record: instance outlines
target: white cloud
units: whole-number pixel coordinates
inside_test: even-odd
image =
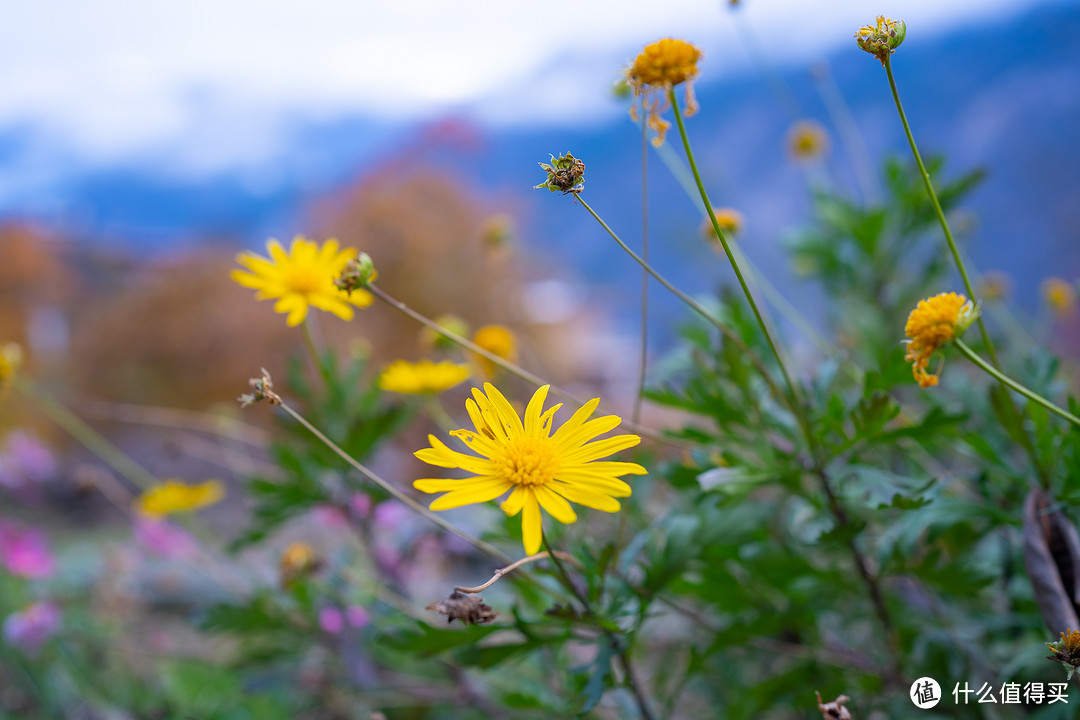
[[[578,103],[583,118],[601,112],[605,97],[590,105],[594,87],[605,85],[642,44],[668,34],[688,38],[708,50],[703,72],[721,73],[746,61],[732,22],[750,23],[774,62],[795,61],[850,39],[856,27],[872,20],[863,0],[837,0],[829,3],[749,1],[734,19],[724,0],[622,0],[520,2],[513,0],[359,2],[343,0],[190,0],[165,4],[140,0],[96,0],[92,3],[41,1],[8,6],[0,41],[0,64],[4,79],[0,100],[0,131],[20,124],[35,129],[58,145],[94,162],[106,162],[173,149],[195,171],[216,165],[252,162],[281,142],[283,116],[327,119],[355,113],[391,119],[415,117],[460,107],[495,122],[552,121],[560,115],[548,100],[554,93]],[[911,0],[896,8],[915,34],[1022,6],[1015,0]]]

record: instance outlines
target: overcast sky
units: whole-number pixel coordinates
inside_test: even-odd
[[[451,111],[495,123],[548,122],[571,116],[581,123],[610,111],[610,100],[597,88],[606,88],[643,44],[672,34],[704,47],[703,80],[737,70],[748,57],[734,29],[736,20],[750,24],[775,63],[804,61],[851,41],[855,30],[879,12],[908,21],[909,43],[967,21],[1016,12],[1039,0],[896,0],[881,8],[861,0],[747,0],[734,17],[725,0],[529,0],[399,0],[395,2],[187,0],[166,3],[143,0],[35,1],[6,4],[0,37],[0,132],[20,128],[81,160],[111,163],[173,145],[217,163],[243,162],[269,151],[287,122],[364,115],[389,119],[432,116]]]

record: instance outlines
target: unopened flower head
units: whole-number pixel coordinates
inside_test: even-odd
[[[435,394],[443,392],[465,381],[471,375],[468,366],[445,361],[437,363],[428,360],[412,363],[405,360],[397,360],[388,365],[381,373],[378,383],[381,390],[409,394]]]
[[[829,139],[827,131],[820,123],[812,120],[801,120],[794,123],[788,132],[788,149],[793,159],[800,162],[807,162],[823,157],[829,149]]]
[[[321,246],[298,235],[293,241],[288,252],[273,238],[267,244],[269,259],[251,252],[240,253],[235,259],[248,270],[233,270],[231,278],[240,285],[257,290],[256,300],[277,299],[274,311],[287,314],[287,325],[296,326],[305,320],[309,306],[332,313],[344,320],[350,320],[354,316],[353,306],[364,307],[372,303],[373,297],[365,291],[346,294],[334,282],[358,252],[352,248],[340,249],[338,241],[332,238]]]
[[[910,313],[905,326],[907,349],[904,360],[913,363],[913,376],[923,388],[938,385],[938,375],[927,372],[929,360],[933,354],[963,334],[979,315],[979,310],[963,295],[952,293],[942,293],[918,302],[916,308]]]
[[[1074,312],[1077,304],[1077,291],[1075,287],[1064,279],[1057,277],[1051,277],[1042,282],[1041,289],[1043,298],[1048,307],[1058,316],[1064,316]]]
[[[521,514],[525,554],[537,554],[542,544],[541,507],[560,523],[574,523],[578,517],[568,501],[606,512],[616,512],[621,508],[616,498],[631,496],[631,487],[618,477],[628,474],[647,474],[644,467],[630,462],[599,461],[604,457],[639,444],[637,435],[621,435],[589,442],[618,426],[622,419],[613,415],[587,420],[600,403],[597,398],[585,404],[561,427],[552,434],[553,415],[562,404],[543,410],[549,386],[540,386],[529,402],[522,418],[501,393],[488,382],[482,392],[476,388],[465,405],[476,431],[465,429],[450,432],[478,456],[454,451],[432,435],[427,436],[432,446],[414,453],[420,460],[439,467],[463,469],[472,476],[461,479],[420,479],[413,482],[416,489],[429,493],[446,493],[431,503],[431,510],[446,510],[470,504],[488,502],[510,492],[500,508],[510,516]]]
[[[578,194],[583,190],[584,184],[583,176],[585,171],[585,163],[568,152],[564,155],[558,157],[551,155],[551,164],[543,163],[537,163],[548,174],[545,182],[534,186],[534,189],[548,188],[552,192],[561,191],[564,195],[569,193]]]
[[[688,117],[696,112],[697,104],[693,94],[692,82],[699,72],[698,64],[703,54],[695,45],[673,38],[666,38],[646,46],[626,72],[626,77],[634,92],[635,103],[631,106],[630,115],[637,121],[637,99],[641,98],[648,127],[656,133],[652,143],[658,146],[662,144],[670,124],[660,116],[668,109],[669,102],[668,93],[676,85],[685,84],[685,104],[684,115]]]
[[[878,58],[880,62],[884,65],[888,57],[904,40],[906,36],[906,24],[903,20],[895,21],[879,14],[876,19],[876,24],[864,26],[857,31],[854,36],[860,48]]]
[[[189,485],[179,480],[167,480],[144,491],[135,501],[135,507],[140,513],[155,517],[159,517],[180,512],[196,510],[217,503],[225,494],[224,486],[217,480],[212,480],[196,485]]]
[[[279,566],[281,583],[282,587],[289,587],[298,580],[312,575],[322,567],[323,561],[309,544],[304,542],[294,542],[285,548],[279,557]]]
[[[473,336],[472,342],[487,351],[498,357],[513,363],[517,361],[517,337],[511,329],[501,324],[491,324],[479,328]],[[476,360],[485,376],[489,379],[493,377],[496,371],[496,364],[487,358],[477,355]]]
[[[1067,670],[1067,680],[1070,680],[1080,664],[1080,631],[1075,631],[1068,628],[1060,634],[1060,641],[1046,644],[1053,654],[1046,658],[1058,662]]]
[[[744,220],[742,214],[733,208],[714,208],[713,212],[720,229],[728,239],[739,235],[744,226]],[[706,218],[702,226],[702,233],[707,240],[713,243],[719,243],[719,238],[710,218]]]

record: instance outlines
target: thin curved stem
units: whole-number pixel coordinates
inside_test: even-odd
[[[716,328],[727,338],[754,364],[776,397],[782,398],[783,394],[779,391],[768,369],[760,358],[735,331],[708,312],[702,305],[678,289],[662,276],[624,242],[581,196],[577,195],[576,200],[593,216],[624,251],[643,267],[650,275],[698,314]]]
[[[501,368],[527,382],[536,386],[548,385],[552,393],[558,395],[580,407],[587,402],[564,389],[483,348],[464,337],[444,327],[409,307],[403,302],[391,296],[372,282],[365,287],[375,296],[395,309],[456,344],[490,361]],[[634,422],[622,421],[621,426],[639,435],[670,446],[685,449],[688,444],[666,437],[658,432]]]
[[[402,492],[380,476],[352,457],[300,414],[283,401],[277,405],[310,432],[325,445],[352,467],[395,498],[442,529],[460,538],[482,552],[504,563],[511,563],[511,558],[489,544],[448,522]]]
[[[639,422],[646,380],[648,345],[648,272],[642,267],[641,280],[641,302],[639,368],[637,391],[631,417],[634,423]],[[648,160],[649,146],[647,124],[643,119],[641,123],[642,137],[641,155],[642,169],[642,256],[647,264],[649,260],[648,211]],[[642,99],[642,118],[645,117],[644,99]]]
[[[471,587],[456,586],[454,590],[461,593],[474,594],[482,592],[493,585],[504,576],[518,568],[531,562],[549,557],[551,554],[551,550],[538,553],[533,555],[524,557],[505,567],[495,570],[493,576],[487,581],[479,586]],[[569,554],[558,551],[554,551],[555,555],[560,557],[570,563],[579,567],[577,561]]]
[[[1049,400],[1010,378],[988,363],[977,354],[959,338],[953,341],[959,351],[969,360],[982,370],[1009,388],[1077,426],[1080,427],[1080,418],[1055,404]]]
[[[885,54],[883,63],[897,111],[916,164],[919,170],[928,196],[941,226],[958,271],[961,277],[969,299],[975,302],[975,293],[962,257],[956,244],[927,170],[922,160],[901,102],[891,65],[891,54]],[[1021,419],[1021,414],[1010,397],[1005,402],[1011,417],[1016,426],[1021,443],[1040,477],[1043,487],[1048,487],[1049,479]],[[992,365],[1000,373],[1001,365],[981,315],[976,317],[981,339],[989,354]]]
[[[808,442],[812,448],[816,448],[816,440],[808,421],[798,390],[767,324],[749,287],[732,251],[729,241],[718,223],[694,157],[679,104],[673,87],[668,92],[668,98],[672,107],[689,165],[703,203],[709,218],[750,307],[769,347],[775,357],[788,390],[791,407],[803,428]]]

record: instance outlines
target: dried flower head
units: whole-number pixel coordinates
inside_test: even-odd
[[[963,295],[952,293],[942,293],[927,299],[919,301],[916,308],[910,313],[905,326],[907,349],[905,360],[913,363],[913,375],[922,388],[938,385],[938,374],[927,373],[929,358],[937,351],[963,334],[979,314],[979,310]]]
[[[825,155],[828,150],[829,144],[828,133],[820,123],[812,120],[801,120],[794,123],[789,130],[787,135],[788,147],[791,156],[795,161],[804,162],[815,160]]]
[[[372,258],[366,253],[361,252],[357,257],[349,260],[339,275],[333,281],[335,286],[344,291],[351,297],[353,291],[365,288],[377,279],[378,274],[374,266]],[[370,295],[363,291],[363,295],[369,297],[366,304],[370,304]]]
[[[850,712],[844,705],[850,701],[850,697],[843,695],[838,696],[835,700],[824,703],[819,692],[815,691],[819,710],[822,714],[823,719],[830,720],[852,720],[852,716]]]
[[[295,326],[303,322],[310,307],[330,312],[345,320],[350,320],[354,315],[353,306],[364,307],[374,302],[372,296],[366,292],[344,295],[335,284],[335,278],[339,276],[358,252],[352,248],[340,249],[336,239],[329,239],[321,246],[298,235],[293,241],[288,252],[273,238],[266,243],[270,259],[248,251],[240,254],[235,259],[249,271],[233,270],[231,278],[240,285],[257,290],[256,300],[277,299],[274,311],[287,314],[287,325]]]
[[[412,363],[405,360],[396,360],[384,368],[378,382],[380,388],[387,391],[409,394],[435,394],[443,392],[465,381],[471,375],[468,366],[445,361],[437,363],[428,360]]]
[[[733,208],[714,208],[713,212],[720,229],[728,239],[739,235],[744,225],[743,215]],[[719,243],[719,238],[710,218],[706,218],[702,226],[702,235],[709,241],[713,243]]]
[[[462,593],[456,590],[444,599],[429,604],[425,609],[440,613],[448,617],[448,624],[457,619],[467,625],[476,625],[483,624],[493,621],[500,613],[483,603],[483,598],[478,595]]]
[[[633,120],[638,120],[636,99],[640,98],[646,114],[646,123],[656,134],[652,142],[657,146],[662,144],[670,124],[660,116],[668,109],[669,102],[668,93],[675,85],[686,84],[684,116],[690,117],[699,109],[693,94],[692,81],[699,72],[698,64],[703,54],[695,45],[673,38],[665,38],[646,46],[626,72],[626,77],[634,92],[635,103],[631,107],[630,113]]]
[[[878,58],[883,66],[889,56],[904,40],[906,36],[906,24],[903,20],[895,21],[879,14],[876,19],[876,25],[870,25],[864,26],[857,31],[854,36],[860,48]]]
[[[513,363],[517,361],[517,337],[511,329],[501,324],[492,324],[480,327],[472,337],[472,342],[493,355]],[[485,376],[490,379],[494,376],[496,369],[495,363],[481,355],[476,355],[476,360]]]
[[[548,174],[545,182],[534,186],[534,189],[548,188],[552,192],[561,191],[564,195],[569,193],[578,194],[583,190],[583,177],[585,170],[585,163],[568,152],[564,155],[558,157],[551,155],[552,164],[537,163]]]
[[[1043,281],[1041,288],[1043,298],[1048,307],[1058,316],[1064,316],[1075,312],[1077,301],[1077,292],[1075,287],[1064,279],[1057,277],[1052,277]]]
[[[428,436],[431,446],[414,454],[425,463],[446,468],[460,468],[472,474],[464,479],[418,479],[413,486],[425,493],[446,493],[431,503],[431,510],[446,510],[466,505],[491,501],[511,491],[500,507],[509,517],[522,513],[524,551],[529,555],[537,554],[542,544],[541,506],[558,522],[573,523],[578,517],[568,501],[606,512],[621,510],[617,498],[630,496],[632,488],[618,477],[627,474],[647,474],[646,469],[636,463],[604,461],[600,459],[641,442],[637,435],[621,435],[589,442],[620,425],[621,419],[613,414],[585,422],[598,406],[598,398],[586,403],[560,428],[552,434],[553,416],[561,404],[542,410],[549,386],[540,386],[529,402],[522,418],[495,386],[485,382],[483,393],[476,388],[465,406],[476,430],[461,429],[450,432],[480,456],[453,451],[433,435]]]
[[[212,480],[196,485],[189,485],[179,480],[168,480],[144,491],[134,502],[135,508],[142,514],[158,517],[179,512],[195,510],[218,502],[225,494],[224,486],[217,480]]]
[[[1070,680],[1080,664],[1080,631],[1075,631],[1067,628],[1065,632],[1060,633],[1060,641],[1046,644],[1053,654],[1046,659],[1058,662],[1067,670],[1067,680]]]
[[[253,392],[243,394],[237,398],[243,409],[250,405],[263,400],[267,400],[272,405],[280,405],[282,402],[281,398],[277,393],[273,391],[273,383],[268,371],[264,368],[260,368],[261,374],[259,377],[249,379],[249,385]]]

